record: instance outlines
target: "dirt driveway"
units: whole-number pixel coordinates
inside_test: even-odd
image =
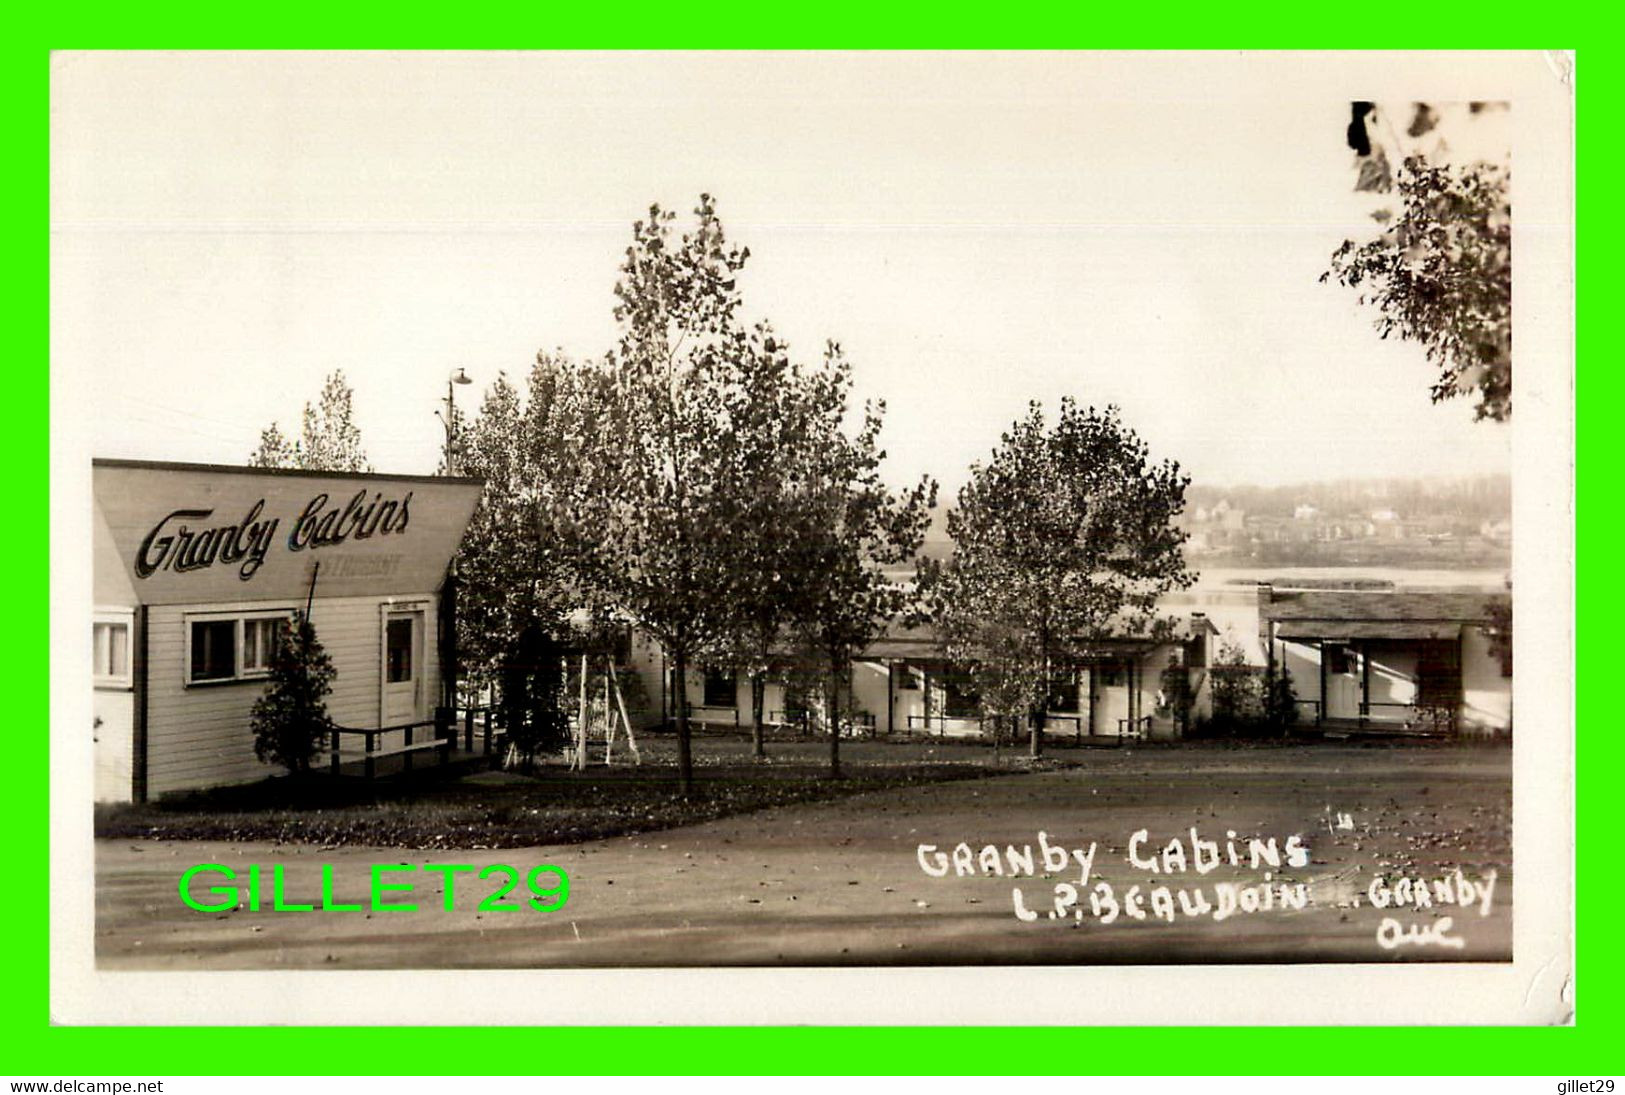
[[[575,845],[457,853],[212,842],[98,841],[97,852],[97,963],[116,969],[439,968],[587,966],[1506,960],[1511,952],[1511,756],[1506,748],[1321,745],[1271,748],[1138,748],[1091,753],[1076,769],[910,788],[766,811],[682,829]],[[480,911],[476,905],[495,885],[456,875],[455,908],[444,910],[442,876],[415,871],[388,876],[417,883],[387,900],[418,902],[418,911],[273,912],[268,893],[259,911],[200,912],[184,906],[176,891],[180,873],[193,864],[285,865],[287,903],[322,903],[322,864],[331,864],[332,904],[369,904],[372,864],[558,864],[571,876],[569,901],[560,911]],[[1274,838],[1280,867],[1248,861],[1248,837]],[[1144,865],[1177,838],[1187,862],[1182,872],[1176,856],[1153,872]],[[1206,873],[1197,870],[1195,843],[1212,841],[1221,862]],[[1086,887],[1077,856],[1058,868],[1059,847],[1085,852],[1095,846]],[[1293,835],[1307,850],[1299,867],[1289,862]],[[1053,846],[1048,870],[1038,832]]]

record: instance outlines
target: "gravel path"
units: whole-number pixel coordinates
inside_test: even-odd
[[[1321,745],[1277,748],[1153,748],[1101,751],[1082,768],[878,792],[833,802],[778,808],[682,829],[553,848],[458,852],[202,842],[100,840],[97,845],[97,963],[116,969],[434,968],[668,965],[1287,962],[1510,959],[1511,946],[1511,754],[1507,748]],[[260,911],[199,912],[184,906],[176,892],[180,872],[197,863],[285,865],[287,902],[321,903],[323,864],[332,864],[332,902],[368,904],[372,864],[559,864],[571,877],[571,896],[560,911],[479,911],[477,904],[497,884],[457,875],[455,908],[445,910],[440,874],[402,872],[390,881],[416,879],[414,891],[388,898],[419,903],[418,911],[271,912],[268,893]],[[950,853],[962,841],[978,856],[990,844],[1003,872],[933,877],[920,867],[920,844]],[[1373,876],[1426,882],[1430,907],[1373,908],[1368,897]],[[1072,905],[1063,883],[1078,883],[1077,860],[1046,878],[1039,832],[1052,844],[1094,852],[1089,882]],[[1141,860],[1178,838],[1188,861],[1185,872],[1154,873],[1128,861],[1130,837],[1142,828]],[[1463,905],[1439,906],[1435,880],[1455,885],[1456,871],[1473,883],[1495,880],[1487,902],[1476,884]],[[1192,863],[1192,826],[1201,841],[1214,840],[1225,862],[1204,875]],[[1178,900],[1224,902],[1222,882],[1238,900],[1234,915],[1188,914]],[[1248,863],[1247,837],[1275,838],[1281,867]],[[1309,851],[1301,867],[1286,862],[1286,839],[1296,834]],[[1163,887],[1173,922],[1155,916],[1152,893]],[[1090,907],[1104,881],[1119,912]],[[1301,882],[1308,901],[1302,910],[1279,903]],[[1424,932],[1424,940],[1385,948],[1378,939]],[[1018,919],[1011,891],[1017,887],[1033,920]],[[1229,831],[1235,831],[1240,867],[1225,857]],[[1129,915],[1136,885],[1146,919]],[[1018,860],[1031,844],[1035,876]],[[1012,844],[1022,877],[1008,877]]]

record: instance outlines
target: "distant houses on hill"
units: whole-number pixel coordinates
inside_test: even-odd
[[[1364,566],[1431,564],[1464,567],[1504,567],[1511,556],[1510,487],[1504,477],[1489,476],[1462,481],[1377,481],[1372,483],[1308,484],[1299,487],[1222,489],[1193,487],[1182,523],[1189,536],[1188,555],[1197,562]]]

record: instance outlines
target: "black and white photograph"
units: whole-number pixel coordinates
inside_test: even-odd
[[[65,891],[53,937],[63,1016],[85,1022],[438,1022],[503,1013],[566,1022],[1564,1022],[1572,967],[1572,57],[1530,53],[62,53],[52,57],[53,885]]]

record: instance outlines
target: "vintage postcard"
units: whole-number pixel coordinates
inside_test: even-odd
[[[53,1016],[62,1023],[1559,1023],[1573,1017],[1572,55],[1547,54],[637,53],[67,53],[52,59]]]

